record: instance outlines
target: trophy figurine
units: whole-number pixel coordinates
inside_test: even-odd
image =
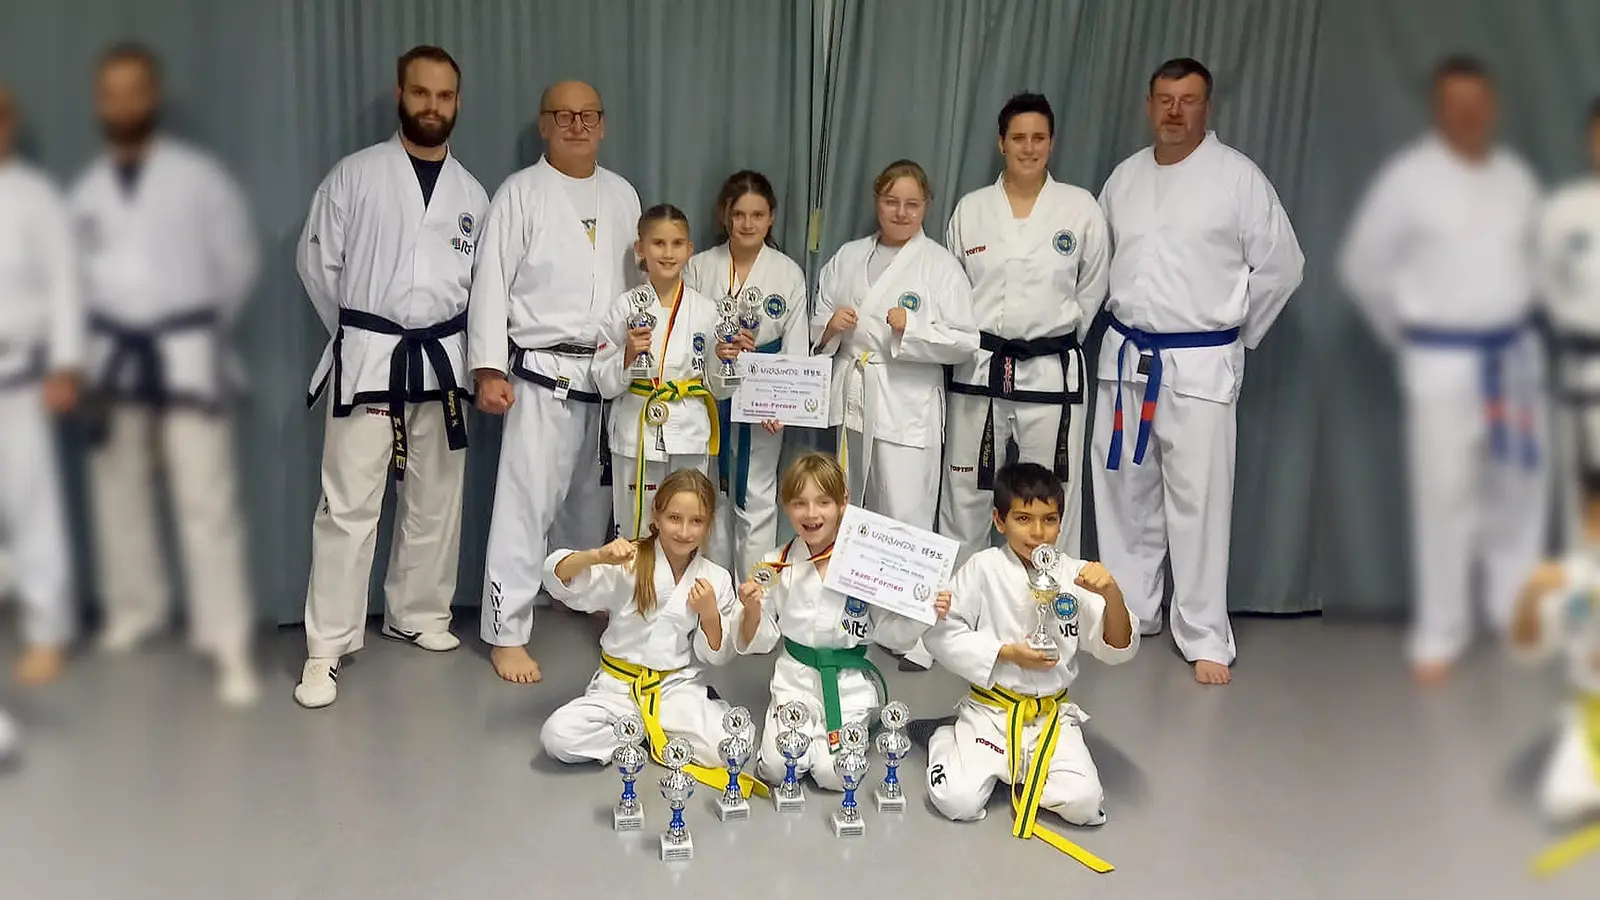
[[[1056,658],[1059,654],[1056,639],[1057,628],[1054,602],[1061,586],[1052,573],[1059,557],[1057,549],[1053,545],[1044,544],[1035,548],[1031,555],[1034,571],[1029,580],[1029,589],[1035,604],[1035,624],[1026,641],[1028,647],[1043,652],[1048,658]]]
[[[909,708],[901,701],[891,701],[880,712],[880,720],[885,730],[879,733],[876,740],[876,747],[885,758],[886,769],[884,778],[874,793],[875,806],[879,813],[898,813],[906,811],[906,799],[897,776],[898,763],[911,749],[911,741],[905,729],[910,720]]]
[[[780,706],[777,711],[777,721],[783,728],[776,741],[778,750],[785,760],[785,775],[781,784],[771,792],[776,811],[783,813],[804,811],[805,794],[797,776],[797,765],[799,760],[805,758],[809,751],[813,739],[803,730],[811,723],[811,714],[802,701],[791,701]]]
[[[840,809],[836,810],[832,817],[832,826],[836,838],[864,836],[866,823],[859,813],[856,793],[869,766],[869,761],[867,757],[869,730],[864,722],[852,722],[844,725],[840,732],[841,752],[834,760],[834,767],[844,786],[844,793]]]
[[[642,830],[644,817],[643,807],[637,796],[635,787],[636,777],[645,765],[647,757],[641,745],[646,737],[644,723],[637,714],[629,714],[618,721],[614,727],[614,735],[620,744],[612,759],[623,779],[623,791],[620,799],[613,809],[613,829],[618,832]]]
[[[739,776],[744,766],[748,762],[753,748],[749,733],[753,724],[750,712],[745,707],[734,707],[724,715],[722,723],[729,736],[720,742],[718,749],[727,766],[728,782],[724,791],[717,801],[717,813],[720,820],[724,821],[748,819],[750,811],[749,805],[741,790]]]
[[[758,334],[761,324],[762,301],[760,291],[753,287],[748,287],[740,295],[738,305],[738,322],[742,330],[750,331],[753,341]]]
[[[633,311],[626,323],[629,329],[653,329],[657,324],[657,319],[650,309],[655,305],[650,291],[644,288],[638,288],[631,293],[629,300]],[[642,379],[651,378],[654,367],[653,353],[647,348],[636,357],[629,371],[632,377]]]
[[[672,817],[668,827],[660,836],[660,859],[664,862],[689,860],[693,858],[693,842],[683,816],[687,801],[694,793],[694,780],[682,770],[692,759],[692,750],[688,741],[682,738],[674,738],[668,741],[662,752],[663,762],[671,769],[660,781],[662,797],[667,800],[672,812]]]
[[[715,330],[720,342],[731,344],[739,337],[739,327],[736,321],[737,309],[736,301],[731,297],[726,297],[717,304],[720,318]],[[743,380],[732,359],[721,359],[720,376],[725,385],[731,388],[736,386]]]

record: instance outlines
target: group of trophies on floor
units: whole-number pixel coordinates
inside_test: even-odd
[[[659,836],[661,861],[692,860],[693,842],[683,814],[688,800],[693,796],[695,780],[683,770],[692,760],[691,744],[679,736],[666,741],[659,762],[670,770],[660,779],[660,791],[673,813],[667,829]],[[832,763],[844,786],[842,804],[830,818],[835,837],[857,837],[865,834],[865,824],[855,796],[869,768],[870,730],[866,721],[845,722],[838,734],[839,750]],[[613,810],[613,829],[619,832],[642,830],[645,812],[634,785],[649,756],[644,746],[647,736],[643,718],[631,713],[618,720],[613,729],[620,746],[612,759],[624,782],[621,796]],[[750,806],[741,785],[741,773],[755,751],[754,720],[746,707],[734,707],[725,714],[721,723],[728,735],[717,747],[728,773],[727,788],[716,800],[717,817],[724,822],[749,818]],[[797,776],[797,762],[807,756],[813,739],[806,731],[812,715],[803,702],[793,701],[776,708],[777,721],[782,728],[775,743],[787,766],[783,781],[769,792],[778,813],[802,812],[806,796]],[[910,721],[910,709],[901,701],[891,701],[878,712],[883,729],[876,735],[876,748],[885,757],[886,773],[872,797],[879,813],[904,812],[906,800],[896,771],[912,744],[906,729]]]

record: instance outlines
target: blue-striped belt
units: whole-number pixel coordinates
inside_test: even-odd
[[[1141,465],[1148,447],[1162,379],[1162,350],[1226,346],[1235,342],[1239,336],[1239,328],[1210,332],[1187,332],[1155,333],[1134,328],[1109,315],[1109,325],[1124,337],[1117,354],[1117,385],[1111,438],[1107,463],[1108,470],[1119,470],[1122,455],[1123,434],[1122,384],[1126,351],[1130,343],[1142,354],[1148,354],[1150,361],[1133,458],[1134,465]]]

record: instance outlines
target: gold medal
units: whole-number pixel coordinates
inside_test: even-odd
[[[769,589],[777,580],[777,572],[776,568],[766,563],[760,563],[753,568],[751,574],[751,581],[762,589]]]
[[[645,422],[651,426],[660,427],[668,421],[670,414],[668,405],[665,401],[655,400],[648,403],[645,410]]]

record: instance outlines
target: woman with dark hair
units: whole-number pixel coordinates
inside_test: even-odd
[[[749,318],[736,346],[744,353],[803,355],[809,354],[808,311],[805,275],[801,267],[779,249],[771,234],[779,203],[769,180],[759,172],[744,169],[727,178],[715,203],[721,242],[691,259],[683,276],[691,288],[710,298],[732,297],[741,302]],[[720,518],[729,524],[719,527],[711,543],[712,555],[744,575],[777,541],[777,502],[778,470],[783,444],[780,424],[774,421],[754,427],[746,423],[733,424],[724,413],[720,458],[722,490]],[[731,538],[732,550],[723,550]]]

